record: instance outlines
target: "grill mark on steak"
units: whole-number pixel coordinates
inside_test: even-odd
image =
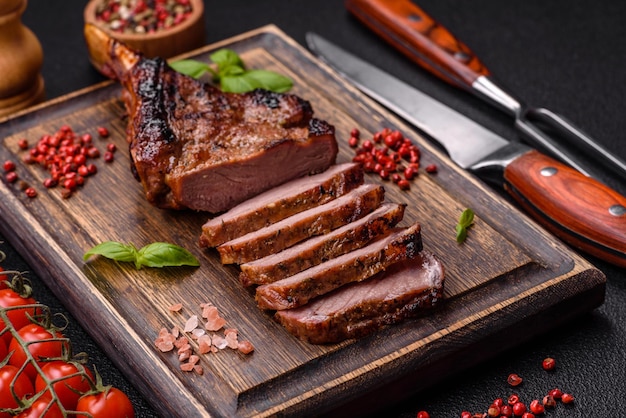
[[[334,343],[351,338],[360,338],[384,326],[396,324],[408,318],[415,317],[436,306],[443,297],[444,278],[445,274],[443,265],[431,252],[424,250],[414,258],[398,263],[366,280],[344,286],[299,308],[277,311],[273,317],[292,334],[304,341],[314,344],[325,344]]]
[[[386,233],[402,220],[406,205],[390,203],[384,203],[380,208],[362,218],[326,234],[311,238],[299,244],[263,258],[241,265],[240,280],[244,286],[258,285],[274,282],[300,272],[316,265],[364,246],[376,238]]]
[[[348,283],[362,281],[400,261],[415,257],[422,249],[420,225],[416,223],[408,228],[396,230],[382,238],[377,240],[365,247],[335,258],[294,275],[272,283],[262,285],[256,288],[256,298],[259,308],[269,310],[280,310],[296,308],[305,304],[316,297],[323,295]]]
[[[223,214],[208,220],[202,227],[202,233],[200,237],[200,246],[205,247],[214,247],[284,219],[295,214],[327,202],[347,193],[363,183],[364,179],[363,171],[358,163],[346,163],[332,166],[322,173],[293,180],[277,188],[271,189],[242,203]]]
[[[314,118],[311,103],[293,94],[275,93],[260,89],[247,93],[225,93],[213,86],[176,72],[161,58],[148,59],[115,40],[93,25],[86,25],[85,34],[92,61],[104,74],[119,80],[125,89],[122,95],[129,117],[127,131],[133,174],[140,180],[148,201],[158,207],[168,209],[190,209],[215,213],[223,212],[251,197],[298,177],[322,172],[335,162],[338,150],[333,126],[324,121]]]
[[[217,247],[222,264],[241,264],[276,253],[306,239],[316,235],[324,234],[364,216],[376,209],[384,199],[384,189],[381,185],[369,184],[364,184],[344,195],[325,204],[312,208],[266,227],[225,243]]]

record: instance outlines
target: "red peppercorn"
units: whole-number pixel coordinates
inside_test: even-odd
[[[462,411],[460,417],[461,418],[472,418],[472,414],[468,411]]]
[[[498,407],[502,407],[504,404],[504,402],[502,398],[498,398],[494,400],[492,404],[498,406]]]
[[[18,147],[23,150],[29,149],[28,148],[28,140],[24,138],[23,138],[18,141]]]
[[[404,171],[404,175],[405,179],[410,180],[411,180],[415,177],[416,171],[411,167],[407,167]]]
[[[103,156],[105,162],[109,163],[113,161],[114,159],[114,154],[111,152],[107,151],[106,153],[105,151],[104,158]]]
[[[512,406],[518,402],[519,402],[519,397],[517,394],[513,394],[511,395],[510,395],[507,401],[508,404]]]
[[[360,133],[359,129],[355,128],[353,128],[350,133],[350,136],[355,138],[358,139],[360,138]]]
[[[435,164],[431,164],[427,166],[426,165],[425,171],[430,174],[433,174],[437,173],[438,169],[436,165]]]
[[[568,393],[563,393],[561,397],[561,401],[565,404],[569,404],[573,402],[574,402],[574,396]]]
[[[401,179],[397,183],[401,190],[409,190],[410,188],[410,183],[405,179]]]
[[[112,153],[114,153],[117,149],[116,145],[114,143],[111,143],[107,144],[107,150]]]
[[[557,388],[550,390],[548,394],[554,398],[556,400],[561,399],[563,392],[559,389]]]
[[[52,178],[46,178],[43,183],[44,187],[48,188],[52,188],[56,186],[58,183],[58,181],[56,179]]]
[[[512,407],[509,405],[503,405],[501,408],[501,415],[505,417],[512,417],[513,413]]]
[[[64,180],[63,185],[64,188],[71,191],[75,190],[77,188],[77,184],[75,179],[71,178]]]
[[[529,410],[534,414],[540,414],[544,413],[545,410],[543,405],[541,404],[539,400],[535,399],[529,404]]]
[[[500,416],[501,411],[499,407],[495,405],[491,405],[488,409],[487,414],[489,417],[493,417],[494,418]]]
[[[16,168],[16,166],[14,162],[10,160],[8,160],[3,163],[3,168],[5,172],[11,172],[15,170]]]
[[[513,414],[517,416],[520,416],[524,414],[527,410],[527,409],[524,403],[520,402],[516,402],[512,407]]]
[[[549,357],[547,358],[545,358],[542,363],[542,368],[547,371],[551,371],[555,369],[556,363],[554,359]]]
[[[348,143],[350,147],[354,148],[358,146],[358,138],[351,136],[349,139]]]
[[[523,379],[518,375],[514,373],[513,373],[509,375],[507,380],[508,384],[514,387],[517,386],[522,383]]]
[[[556,407],[556,402],[552,395],[546,395],[543,399],[542,403],[545,409],[546,408],[551,408]]]
[[[419,411],[417,414],[416,418],[430,418],[430,416],[428,412],[424,411]]]
[[[522,416],[522,418],[535,418],[535,415],[534,414],[529,412],[525,412]]]
[[[103,127],[97,127],[97,131],[100,137],[101,137],[105,138],[109,136],[109,132],[107,128]]]
[[[9,183],[13,183],[17,181],[18,177],[17,173],[15,171],[11,171],[11,172],[6,173],[5,177],[7,182]]]
[[[37,196],[37,191],[32,187],[28,187],[25,189],[25,193],[29,198],[33,198]]]

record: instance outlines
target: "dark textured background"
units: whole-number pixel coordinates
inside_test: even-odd
[[[543,106],[566,115],[607,148],[626,159],[626,109],[624,96],[626,86],[626,1],[569,0],[504,2],[497,0],[473,2],[458,0],[423,0],[419,4],[466,43],[504,84],[530,104]],[[460,373],[388,410],[385,416],[412,417],[421,409],[429,410],[432,417],[458,417],[461,411],[485,412],[493,398],[508,396],[513,390],[505,384],[507,375],[514,371],[526,380],[517,390],[525,400],[542,397],[547,390],[558,386],[576,396],[575,406],[561,406],[545,415],[551,417],[626,417],[623,401],[626,397],[626,275],[624,270],[590,259],[608,276],[606,302],[598,309],[476,367]],[[446,85],[416,67],[377,38],[346,12],[342,1],[249,1],[206,1],[207,44],[272,22],[303,45],[306,31],[315,31],[402,78],[509,138],[516,138],[509,118],[469,95]],[[22,21],[39,37],[46,59],[43,68],[48,100],[104,80],[88,63],[82,32],[84,0],[45,1],[31,0]],[[106,381],[120,387],[132,396],[139,417],[157,415],[94,344],[83,329],[70,317],[70,326],[67,332],[78,351],[87,351]],[[9,242],[2,242],[0,248],[8,257],[2,266],[6,269],[30,270],[29,266],[12,249]],[[31,274],[39,301],[51,306],[54,312],[65,312],[63,305]],[[553,356],[558,362],[556,373],[545,373],[540,366],[545,356]],[[607,176],[602,179],[624,192],[625,180]]]

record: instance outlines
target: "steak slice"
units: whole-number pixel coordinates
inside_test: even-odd
[[[382,236],[402,220],[406,204],[385,203],[373,212],[358,220],[323,235],[317,236],[275,254],[256,260],[241,265],[240,281],[246,286],[270,283],[290,276],[328,260],[362,247],[378,237]]]
[[[199,244],[203,247],[214,247],[241,236],[264,227],[310,208],[327,202],[349,192],[363,183],[364,179],[363,171],[360,165],[355,163],[347,163],[331,166],[328,170],[316,175],[299,178],[291,181],[279,187],[269,190],[238,205],[227,212],[209,220],[203,225]]]
[[[344,286],[337,290],[318,298],[299,308],[277,311],[275,317],[290,333],[307,342],[315,344],[324,344],[340,342],[346,339],[362,337],[384,326],[399,323],[407,318],[414,317],[435,306],[443,298],[444,278],[444,268],[440,261],[429,251],[424,250],[414,258],[400,262],[366,280]]]
[[[215,87],[175,71],[161,58],[148,59],[117,41],[93,25],[86,25],[85,34],[92,62],[102,73],[120,81],[125,89],[122,94],[129,117],[127,132],[133,172],[142,185],[148,201],[157,207],[169,209],[191,209],[216,213],[224,211],[264,191],[298,177],[324,171],[335,162],[338,149],[334,134],[334,126],[313,117],[313,110],[309,102],[291,94],[281,94],[259,89],[249,93],[226,93]]]
[[[408,228],[395,230],[365,247],[351,252],[318,265],[294,275],[272,283],[262,285],[256,288],[256,299],[260,309],[275,310],[292,309],[306,304],[309,300],[327,293],[349,283],[364,280],[400,261],[415,257],[422,249],[422,245],[420,225],[416,223]]]
[[[269,226],[227,242],[217,247],[223,264],[240,264],[252,261],[278,252],[310,237],[327,233],[335,229],[362,217],[376,209],[382,202],[384,198],[384,189],[381,185],[369,184],[364,184],[344,195],[323,205],[312,208],[294,215]]]

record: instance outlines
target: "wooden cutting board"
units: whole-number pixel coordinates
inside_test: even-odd
[[[272,69],[296,80],[293,92],[311,101],[317,116],[335,125],[340,146],[339,163],[351,160],[354,151],[347,145],[350,129],[357,127],[365,138],[385,127],[400,130],[420,145],[422,166],[433,163],[440,168],[435,176],[422,172],[406,192],[385,181],[387,201],[408,203],[404,226],[415,220],[421,221],[424,246],[439,256],[446,268],[445,300],[440,308],[423,317],[381,330],[368,337],[328,346],[311,345],[297,340],[256,307],[252,294],[239,285],[236,267],[221,265],[216,252],[198,247],[198,238],[207,214],[160,210],[146,203],[140,186],[131,175],[125,135],[124,111],[119,84],[108,82],[71,94],[4,121],[0,127],[0,161],[16,160],[20,177],[39,190],[38,198],[27,198],[17,185],[0,182],[0,225],[3,233],[119,367],[154,406],[168,416],[306,416],[347,410],[352,416],[402,398],[441,379],[603,303],[605,287],[604,275],[545,231],[477,179],[458,168],[407,125],[345,83],[275,26],[268,26],[187,54],[207,62],[209,53],[224,46],[236,50],[250,67]],[[112,133],[107,141],[96,139],[101,150],[108,141],[116,144],[119,150],[113,163],[97,160],[99,171],[72,198],[62,199],[59,189],[46,190],[40,185],[46,175],[39,166],[22,164],[18,140],[24,137],[35,143],[41,135],[55,132],[65,123],[79,133],[95,133],[96,126],[106,126]],[[249,356],[228,349],[201,357],[204,375],[180,371],[176,354],[159,352],[153,344],[161,327],[183,326],[187,316],[198,313],[200,303],[213,302],[227,320],[227,326],[238,328],[241,338],[250,340],[257,349]],[[93,245],[109,240],[132,243],[139,247],[158,240],[183,245],[200,259],[200,268],[134,269],[131,265],[100,258],[84,263],[81,256]],[[463,208],[473,208],[477,217],[465,244],[456,244],[454,227]],[[182,313],[172,314],[167,307],[180,301],[185,305]],[[368,174],[367,182],[380,181]]]

